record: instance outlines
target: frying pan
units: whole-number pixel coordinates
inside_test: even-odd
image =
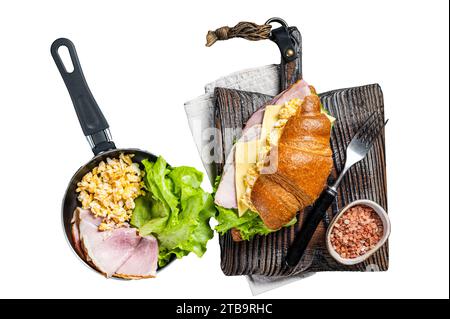
[[[77,197],[76,189],[83,176],[108,158],[118,158],[122,152],[124,154],[134,154],[133,161],[140,164],[142,169],[141,161],[147,159],[152,162],[156,161],[157,157],[149,152],[133,148],[125,148],[117,149],[112,139],[109,130],[109,125],[96,102],[86,82],[74,45],[69,39],[61,38],[54,41],[51,47],[51,54],[64,81],[71,97],[75,110],[83,132],[86,137],[95,156],[75,173],[70,181],[64,196],[62,207],[62,223],[66,238],[73,251],[82,261],[85,264],[95,271],[100,273],[97,269],[90,264],[77,252],[72,235],[72,226],[71,222],[74,210],[80,206]],[[60,56],[59,51],[60,47],[67,47],[73,67],[73,71],[68,72]]]

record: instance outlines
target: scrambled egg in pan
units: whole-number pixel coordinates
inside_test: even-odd
[[[103,231],[123,226],[130,219],[135,206],[134,199],[141,195],[145,195],[144,186],[142,179],[144,172],[140,170],[139,165],[132,162],[133,155],[128,155],[120,154],[119,158],[107,158],[106,163],[103,161],[96,167],[91,172],[87,173],[77,185],[78,200],[80,201],[83,209],[90,209],[93,214],[97,217],[103,217],[103,222],[99,225],[99,230]]]

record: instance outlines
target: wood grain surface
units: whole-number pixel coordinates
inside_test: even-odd
[[[338,263],[328,254],[325,244],[325,232],[331,218],[341,209],[349,203],[358,199],[370,199],[378,203],[387,210],[385,153],[384,132],[375,142],[373,147],[366,158],[351,169],[344,178],[338,190],[338,197],[327,213],[327,217],[317,230],[310,246],[303,259],[296,268],[287,268],[283,261],[287,250],[310,208],[299,213],[298,223],[291,227],[266,236],[258,236],[247,242],[234,242],[229,234],[220,237],[221,255],[221,268],[226,275],[247,275],[254,274],[270,276],[286,276],[293,275],[306,271],[316,272],[321,271],[384,271],[388,269],[389,253],[387,243],[365,262],[354,266],[345,266]],[[332,131],[331,142],[333,153],[334,168],[328,182],[332,182],[345,163],[345,150],[352,137],[370,113],[377,110],[384,112],[382,92],[378,84],[332,91],[320,95],[323,106],[337,119]],[[222,134],[220,141],[223,152],[223,163],[234,142],[239,138],[245,123],[253,112],[262,105],[270,101],[271,97],[263,94],[216,88],[216,108],[215,112],[216,126]],[[221,175],[223,166],[219,164],[217,173]]]

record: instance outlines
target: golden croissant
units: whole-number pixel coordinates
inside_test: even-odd
[[[251,204],[268,228],[275,230],[279,229],[291,221],[295,216],[297,212],[314,203],[325,186],[333,165],[330,143],[331,121],[321,110],[320,98],[315,94],[307,95],[294,115],[289,118],[284,127],[279,138],[277,146],[270,150],[270,153],[276,153],[276,170],[266,175],[263,169],[257,177],[252,187],[250,196]]]

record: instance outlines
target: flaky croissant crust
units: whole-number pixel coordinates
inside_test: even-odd
[[[320,99],[315,93],[306,97],[294,116],[289,119],[282,132],[278,144],[270,150],[271,166],[276,164],[276,171],[265,175],[264,168],[254,184],[251,194],[251,200],[254,207],[268,228],[276,230],[287,224],[295,217],[296,213],[314,202],[318,197],[325,186],[333,165],[330,141],[331,123],[327,116],[321,112]]]

